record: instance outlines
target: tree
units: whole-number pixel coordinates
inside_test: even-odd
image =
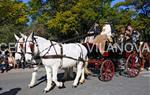
[[[14,0],[1,0],[0,3],[0,14],[1,12],[0,17],[0,38],[1,36],[0,42],[12,42],[12,39],[14,39],[13,34],[13,33],[17,33],[22,31],[24,27],[25,27],[28,20],[28,16],[26,12],[26,8],[27,8],[25,4]]]
[[[150,35],[148,31],[150,31],[150,28],[148,27],[150,24],[150,18],[149,20],[150,16],[150,9],[149,11],[150,5],[150,1],[148,0],[125,0],[125,2],[120,2],[115,5],[115,7],[125,6],[123,7],[125,7],[124,10],[131,10],[131,11],[135,13],[133,14],[127,14],[124,16],[130,16],[131,22],[130,20],[131,25],[135,28],[133,29],[140,31],[142,36],[143,36],[143,40],[144,40],[146,39],[144,38],[149,39]]]
[[[60,5],[58,2],[58,5],[56,9],[55,13],[52,17],[52,19],[49,19],[47,23],[48,29],[53,32],[62,34],[62,32],[67,39],[72,37],[75,36],[82,34],[88,31],[99,15],[99,7],[100,1],[96,0],[92,1],[94,0],[59,0],[61,1]],[[73,34],[71,35],[65,36],[68,34]]]
[[[56,39],[63,40],[82,35],[88,32],[93,26],[95,22],[99,23],[101,29],[105,21],[112,23],[111,24],[114,31],[119,31],[120,28],[126,26],[129,22],[133,26],[135,30],[142,31],[146,31],[140,33],[146,33],[144,34],[148,35],[150,28],[148,27],[150,22],[149,17],[150,16],[149,11],[149,7],[150,1],[148,0],[126,0],[123,2],[119,2],[111,8],[111,2],[114,0],[30,0],[29,4],[25,4],[19,0],[1,0],[0,3],[0,37],[2,37],[0,41],[3,42],[1,41],[7,42],[12,41],[13,35],[13,33],[17,33],[23,31],[28,34],[32,31],[33,31],[38,35],[40,35],[49,39]],[[7,35],[8,37],[4,36],[2,35]],[[28,21],[29,27],[27,24]]]

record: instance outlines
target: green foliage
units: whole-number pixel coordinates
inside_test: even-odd
[[[99,15],[99,13],[98,11],[100,2],[96,0],[92,1],[94,0],[60,0],[58,4],[57,5],[56,9],[60,9],[54,13],[56,14],[52,16],[52,19],[49,19],[47,23],[48,29],[49,29],[56,32],[62,32],[66,34],[71,32],[73,34],[71,35],[81,34],[88,31],[90,27]]]
[[[6,25],[0,26],[0,43],[4,43],[15,42],[14,33],[18,34],[19,32],[23,31],[24,28],[21,26],[17,26],[16,28],[16,26],[12,24],[8,24]]]
[[[149,40],[150,37],[149,36],[150,26],[149,28],[150,22],[150,18],[149,20],[150,16],[149,10],[150,8],[150,1],[148,0],[125,0],[125,2],[120,2],[115,5],[115,7],[125,6],[126,7],[122,10],[127,10],[124,14],[125,17],[122,17],[126,20],[120,19],[121,21],[125,21],[127,23],[131,23],[131,24],[134,28],[134,29],[139,31],[140,33],[141,31],[141,35],[145,35],[143,37],[144,40],[146,36]],[[123,13],[122,11],[121,13]],[[121,24],[123,24],[122,22]]]
[[[150,20],[149,6],[150,2],[149,0],[126,0],[123,2],[119,2],[112,7],[111,6],[111,2],[115,0],[46,0],[46,2],[43,2],[43,0],[32,0],[27,4],[18,1],[21,1],[19,0],[0,0],[0,38],[1,36],[0,42],[7,42],[12,41],[13,38],[14,40],[13,33],[16,33],[24,31],[26,34],[30,34],[32,30],[33,31],[38,35],[45,37],[49,39],[57,39],[62,40],[70,38],[87,33],[92,26],[95,22],[99,23],[100,28],[102,28],[103,24],[107,21],[111,23],[112,27],[115,31],[119,31],[121,27],[125,27],[129,22],[135,28],[133,29],[140,31],[143,35],[143,33],[147,34],[150,30],[149,26]],[[27,26],[27,22],[30,20],[29,26]],[[142,31],[147,31],[145,32],[141,32]]]
[[[23,3],[16,2],[11,0],[1,0],[0,3],[0,14],[1,12],[0,17],[1,17],[0,20],[1,24],[0,22],[1,25],[9,23],[10,25],[10,23],[13,24],[25,24],[28,20],[27,16],[28,16],[26,12],[26,5]]]
[[[28,15],[26,11],[27,7],[24,3],[18,2],[14,0],[0,0],[0,39],[1,37],[0,42],[9,42],[13,41],[14,38],[13,35],[15,33],[21,32],[24,28],[24,25],[25,27],[28,20]]]

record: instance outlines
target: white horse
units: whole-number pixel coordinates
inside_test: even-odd
[[[34,58],[32,57],[38,56],[41,58],[42,62],[45,67],[47,76],[47,85],[45,89],[43,90],[46,92],[50,90],[52,86],[52,81],[57,85],[55,86],[62,87],[63,85],[63,83],[62,82],[58,82],[57,77],[57,75],[59,68],[66,68],[70,67],[77,66],[77,72],[76,77],[73,84],[73,87],[77,87],[78,82],[81,75],[81,80],[83,80],[85,79],[84,72],[84,62],[87,61],[87,50],[82,44],[76,43],[65,44],[61,44],[47,40],[41,37],[36,38],[32,32],[28,38],[27,38],[24,47],[25,45],[25,57],[26,61],[30,61]],[[33,69],[35,70],[32,74],[32,78],[30,83],[29,86],[30,87],[32,87],[35,83],[36,77],[36,72],[38,68],[36,67]]]
[[[24,48],[23,43],[24,45],[25,37],[25,35],[21,34],[23,33],[19,33],[24,37],[19,38],[21,37],[18,37],[15,33],[14,35],[16,40],[15,49],[15,59],[17,64],[20,65],[18,64],[24,65],[20,63],[24,61],[23,57],[24,59]],[[26,37],[26,38],[27,38],[28,37]]]
[[[26,61],[26,63],[32,63],[32,64],[34,68],[34,72],[33,70],[31,82],[29,86],[29,87],[33,87],[35,83],[35,82],[32,81],[36,80],[37,73],[39,68],[40,68],[39,63],[41,63],[41,59],[40,58],[36,58],[34,59],[30,61],[31,60]],[[73,68],[72,67],[70,68],[66,68],[64,69],[65,71],[64,75],[62,79],[65,80],[69,77],[72,78],[74,77]],[[27,38],[27,36],[21,33],[20,34],[24,40],[20,40],[22,41],[18,40],[20,42],[16,44],[19,44],[21,42],[22,43],[25,43],[25,41]],[[24,46],[25,48],[24,44],[21,46],[24,48],[17,47],[17,50],[21,50],[23,55],[22,55],[24,58],[24,53],[25,51]],[[40,39],[41,41],[45,41],[46,40],[38,36],[34,36],[37,40],[37,38]],[[81,80],[80,79],[80,83],[83,83],[85,81]],[[15,37],[16,38],[17,38],[16,34]],[[21,52],[18,53],[21,54]],[[18,46],[19,46],[19,45],[15,45]]]

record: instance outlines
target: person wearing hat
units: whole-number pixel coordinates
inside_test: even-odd
[[[95,35],[99,34],[100,30],[99,28],[99,24],[97,23],[95,23],[94,26],[94,33]]]
[[[84,43],[93,43],[94,37],[93,33],[94,35],[94,31],[90,31],[87,33],[88,35],[85,39]]]

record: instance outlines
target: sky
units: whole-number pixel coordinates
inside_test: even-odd
[[[112,7],[114,5],[118,2],[122,2],[126,0],[114,0],[111,4]]]
[[[118,2],[121,2],[125,0],[114,0],[111,5],[112,6]],[[31,0],[23,0],[23,2],[27,3],[27,2]]]
[[[21,0],[26,3],[31,0]]]

